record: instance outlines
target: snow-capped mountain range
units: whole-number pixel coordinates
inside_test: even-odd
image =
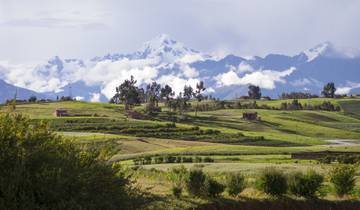
[[[207,87],[207,93],[220,98],[233,98],[247,93],[247,85],[252,84],[260,86],[264,95],[276,97],[283,92],[298,91],[304,91],[319,94],[324,84],[330,81],[334,82],[338,88],[336,93],[345,94],[360,93],[360,53],[353,50],[341,50],[335,47],[328,41],[293,56],[270,54],[264,57],[245,58],[234,55],[229,55],[221,59],[186,47],[180,42],[175,41],[167,35],[161,35],[143,44],[142,48],[133,53],[125,54],[114,53],[85,60],[77,59],[64,59],[56,56],[45,62],[35,65],[11,64],[0,60],[0,102],[13,97],[17,88],[18,98],[28,99],[32,94],[42,98],[53,98],[71,95],[79,100],[94,101],[107,101],[113,96],[116,86],[120,85],[123,80],[129,78],[132,74],[137,80],[139,85],[144,85],[152,81],[156,81],[162,84],[169,84],[177,93],[181,92],[184,84],[194,86],[202,79]]]

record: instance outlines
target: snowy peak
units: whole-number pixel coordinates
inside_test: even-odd
[[[171,62],[177,59],[185,56],[186,55],[196,54],[200,53],[192,49],[185,47],[183,44],[172,39],[167,34],[163,34],[161,35],[156,37],[150,41],[144,43],[142,48],[135,54],[137,54],[139,58],[160,58],[164,61],[167,62]]]
[[[328,42],[326,42],[319,44],[312,48],[304,51],[303,54],[305,54],[308,59],[307,58],[307,62],[309,62],[315,59],[320,56],[329,55],[330,55],[332,51],[334,51],[335,48],[334,48],[332,43]]]
[[[122,54],[118,53],[110,54],[100,57],[95,57],[90,60],[96,62],[105,61],[103,60],[117,61],[126,58],[130,60],[137,59],[155,59],[160,62],[171,63],[185,56],[190,55],[200,54],[198,51],[185,47],[184,44],[173,39],[167,34],[162,34],[149,41],[145,42],[139,50],[133,53],[127,54]]]

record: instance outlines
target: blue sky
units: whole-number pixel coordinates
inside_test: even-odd
[[[0,60],[6,60],[14,62],[29,62],[45,59],[57,55],[64,57],[87,58],[114,52],[131,52],[139,48],[143,42],[163,33],[169,34],[173,38],[182,42],[187,46],[205,52],[219,54],[233,53],[239,55],[264,55],[271,53],[293,54],[325,41],[330,41],[337,45],[360,49],[359,39],[360,35],[360,1],[352,0],[343,1],[337,0],[276,0],[272,1],[266,0],[121,0],[64,0],[60,1],[50,0],[0,0]]]

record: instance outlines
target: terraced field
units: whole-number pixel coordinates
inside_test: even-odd
[[[259,109],[237,109],[228,107],[211,111],[198,112],[196,118],[194,112],[188,112],[183,114],[171,113],[171,119],[166,107],[162,105],[163,111],[154,116],[142,119],[134,119],[129,117],[123,106],[103,103],[69,102],[22,104],[16,105],[16,112],[26,114],[34,121],[47,121],[51,129],[57,132],[65,138],[70,139],[81,145],[88,145],[100,148],[104,146],[110,147],[113,155],[109,162],[119,162],[126,168],[134,168],[131,174],[141,188],[161,197],[159,201],[151,204],[148,209],[160,209],[171,204],[173,209],[191,208],[208,202],[204,200],[185,197],[175,200],[171,195],[172,186],[167,174],[171,168],[182,165],[188,169],[193,168],[200,168],[220,181],[226,173],[242,172],[250,184],[254,181],[254,177],[259,171],[271,166],[287,173],[314,169],[325,175],[331,165],[324,165],[315,160],[303,160],[291,158],[291,153],[298,152],[337,151],[345,151],[360,152],[360,98],[330,99],[300,99],[300,103],[306,103],[314,105],[328,101],[341,107],[341,111],[337,112],[305,110],[290,111]],[[253,198],[267,197],[250,187],[244,190],[243,196]],[[262,120],[252,121],[244,120],[241,115],[245,112],[257,112]],[[280,107],[281,103],[291,100],[275,100],[271,101],[256,101],[260,105],[265,105],[273,107]],[[66,109],[70,115],[66,117],[54,117],[53,112],[58,108]],[[357,171],[357,186],[354,196],[360,197],[360,171]],[[324,189],[328,194],[327,200],[336,199],[328,186]],[[173,159],[172,163],[156,163],[157,159]],[[144,106],[135,107],[136,112],[143,113]],[[135,165],[145,159],[150,161],[143,165]],[[5,112],[9,109],[2,104],[0,111]],[[200,104],[213,103],[213,101],[205,101]],[[226,103],[236,103],[236,101],[229,101]],[[241,103],[247,103],[252,101],[241,101]]]

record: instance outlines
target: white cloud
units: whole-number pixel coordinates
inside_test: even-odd
[[[197,83],[199,83],[199,80],[194,78],[186,79],[173,75],[166,75],[162,76],[156,81],[163,85],[167,84],[172,87],[172,88],[176,95],[177,95],[181,92],[183,92],[183,89],[185,85],[195,88]]]
[[[338,87],[335,93],[338,94],[343,95],[344,94],[348,94],[352,89],[352,87],[340,87],[339,89]]]
[[[291,86],[292,85],[296,87],[299,87],[309,85],[313,84],[312,83],[312,81],[310,79],[306,78],[301,78],[303,79],[298,79],[294,81],[291,82]]]
[[[238,67],[238,72],[241,73],[249,72],[253,72],[254,70],[252,66],[244,62],[241,62]]]
[[[33,65],[11,64],[5,61],[0,61],[0,74],[2,79],[11,84],[28,89],[39,92],[58,92],[62,91],[62,87],[66,86],[68,84],[78,80],[82,78],[81,73],[85,70],[74,62],[63,62],[62,64],[64,68],[59,70],[56,65],[50,65],[44,62],[43,64],[39,65]]]
[[[339,88],[337,88],[335,93],[338,94],[342,95],[345,94],[349,94],[352,89],[360,88],[360,83],[358,83],[348,82],[347,86],[337,87]]]
[[[250,85],[248,84],[256,85],[262,88],[267,89],[274,89],[275,87],[275,83],[278,82],[283,83],[287,82],[282,78],[288,76],[296,69],[293,67],[289,69],[284,71],[262,70],[257,71],[250,73],[245,74],[243,77],[239,77],[237,73],[236,72],[231,70],[226,73],[220,74],[215,77],[216,82],[219,86],[242,85]]]
[[[93,102],[100,102],[100,100],[101,94],[99,93],[91,93],[92,96],[91,97],[90,101]]]
[[[206,87],[205,93],[214,93],[215,92],[214,88],[210,87],[208,87],[207,89]]]
[[[76,95],[75,100],[79,101],[83,101],[84,99],[85,98],[81,96],[77,96]]]
[[[123,69],[118,71],[118,74],[113,74],[113,78],[107,78],[106,80],[98,81],[103,83],[101,91],[102,95],[103,93],[109,100],[115,93],[115,88],[121,84],[125,79],[130,79],[131,76],[134,76],[135,80],[137,80],[137,85],[139,85],[152,82],[152,80],[156,78],[158,74],[158,70],[155,68],[146,66],[142,68],[127,69]]]
[[[119,78],[123,80],[128,78],[132,75],[137,79],[139,83],[149,81],[153,78],[157,76],[157,71],[155,68],[149,67],[158,62],[157,60],[151,59],[144,59],[130,60],[126,58],[121,60],[112,62],[111,60],[107,60],[96,63],[95,66],[89,68],[84,76],[83,80],[88,84],[93,85],[91,84],[107,83]]]
[[[180,69],[182,70],[185,77],[190,78],[198,77],[199,76],[199,72],[194,68],[190,67],[190,66],[186,64],[184,65],[180,65]]]
[[[203,61],[204,59],[204,57],[199,53],[195,53],[197,54],[187,54],[178,60],[178,62],[184,63],[187,64],[193,63],[197,61]]]

